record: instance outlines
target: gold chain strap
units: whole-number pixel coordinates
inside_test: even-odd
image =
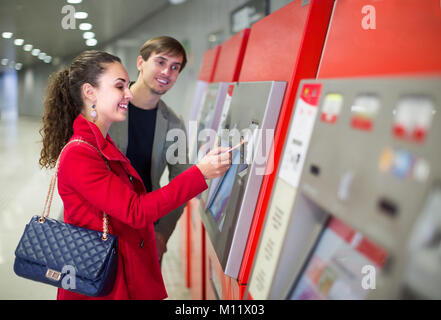
[[[53,198],[53,196],[57,179],[60,158],[62,153],[67,146],[71,143],[76,142],[85,143],[93,148],[102,156],[105,161],[107,167],[110,171],[109,165],[104,157],[100,151],[96,147],[89,143],[83,140],[79,139],[73,139],[66,144],[61,151],[56,163],[55,171],[50,183],[49,190],[45,202],[44,206],[43,211],[38,221],[44,224],[45,218],[49,217],[50,210]],[[103,233],[102,240],[107,240],[108,238],[109,230],[108,223],[109,225],[107,213],[103,212]]]

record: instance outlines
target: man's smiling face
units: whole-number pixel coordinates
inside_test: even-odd
[[[138,62],[137,66],[142,78],[143,83],[153,94],[162,95],[166,93],[175,83],[179,75],[181,69],[183,57],[181,56],[173,56],[166,53],[159,53],[153,52],[145,62],[140,55],[138,58]]]

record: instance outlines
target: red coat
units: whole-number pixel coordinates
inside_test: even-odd
[[[65,222],[88,228],[102,231],[102,221],[103,211],[109,215],[109,229],[111,234],[118,236],[118,267],[114,288],[110,294],[98,299],[163,299],[167,297],[158,259],[153,224],[156,220],[183,204],[206,189],[207,185],[201,172],[195,165],[175,178],[167,186],[147,194],[139,176],[128,160],[115,146],[109,135],[104,139],[98,127],[79,114],[74,123],[74,133],[72,139],[80,138],[98,148],[107,160],[112,171],[109,171],[103,158],[91,147],[83,143],[73,143],[66,147],[61,156],[58,175],[58,190],[64,205],[64,216]],[[59,289],[57,299],[97,299]]]

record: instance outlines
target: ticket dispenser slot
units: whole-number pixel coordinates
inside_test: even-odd
[[[232,165],[225,175],[212,181],[209,188],[201,197],[205,200],[200,207],[200,213],[204,224],[219,261],[226,275],[237,279],[240,268],[245,247],[262,179],[266,172],[266,165],[270,156],[270,152],[278,117],[286,86],[285,82],[269,81],[271,82],[253,82],[237,83],[234,89],[234,94],[230,102],[227,115],[222,117],[218,145],[232,147],[238,145],[243,139],[247,142],[232,151]]]

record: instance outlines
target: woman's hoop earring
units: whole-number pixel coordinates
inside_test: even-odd
[[[95,109],[97,107],[94,105],[92,105],[92,110],[90,114],[93,120],[93,122],[95,122],[97,117],[97,113]]]

